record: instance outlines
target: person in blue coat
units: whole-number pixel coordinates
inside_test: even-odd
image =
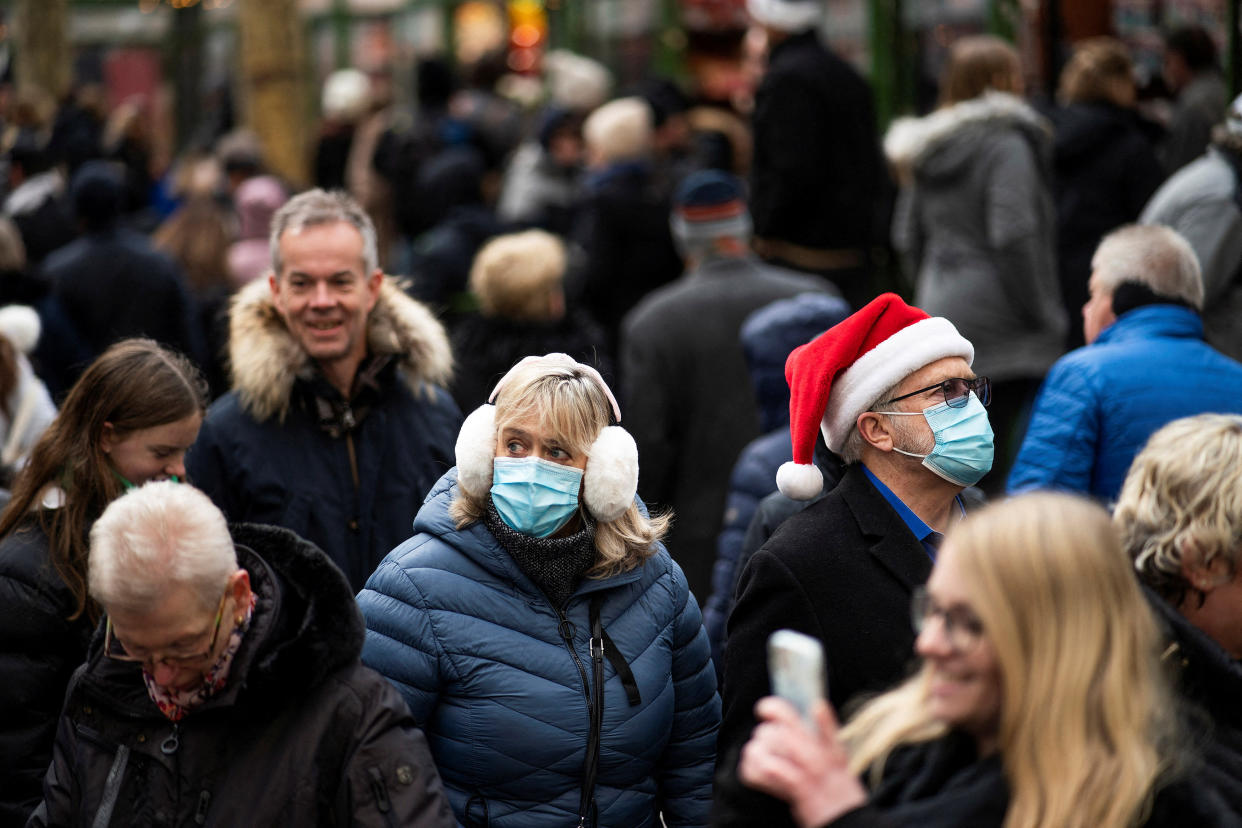
[[[1105,236],[1092,259],[1091,296],[1083,310],[1086,345],[1065,355],[1051,368],[1038,395],[1026,435],[1007,483],[1009,494],[1035,489],[1051,489],[1084,493],[1106,502],[1116,499],[1132,460],[1153,432],[1174,419],[1202,413],[1242,413],[1242,365],[1206,344],[1201,316],[1204,288],[1198,261],[1187,241],[1172,229],[1163,226],[1127,226]]]
[[[707,825],[720,705],[706,634],[684,575],[660,542],[670,518],[650,516],[636,494],[638,466],[635,442],[621,427],[616,399],[596,371],[560,353],[520,361],[463,424],[456,446],[457,466],[437,482],[414,522],[415,535],[385,557],[358,597],[368,628],[362,660],[395,683],[427,735],[455,814],[462,825],[507,828],[566,825],[630,828]]]

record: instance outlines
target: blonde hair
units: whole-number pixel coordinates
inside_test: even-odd
[[[1014,92],[1013,77],[1022,70],[1019,55],[1012,45],[998,37],[987,35],[962,37],[951,45],[947,62],[941,76],[940,89],[940,105],[947,106],[979,97],[986,91]]]
[[[561,445],[576,455],[587,454],[602,430],[610,425],[612,414],[611,404],[599,383],[586,372],[575,367],[538,362],[519,366],[509,373],[495,401],[497,435],[510,423],[534,421],[542,431],[556,435]],[[595,529],[596,563],[587,573],[588,577],[603,578],[638,567],[656,551],[656,545],[667,532],[671,520],[667,515],[645,516],[636,503],[632,503],[622,516],[611,522],[597,521]],[[459,529],[481,519],[487,508],[486,494],[477,498],[458,485],[456,496],[450,506],[450,514]],[[585,475],[592,473],[589,455]],[[578,507],[585,520],[585,507]]]
[[[953,529],[941,554],[953,554],[971,595],[973,606],[997,655],[1003,689],[998,744],[1011,794],[1004,828],[1093,828],[1139,824],[1149,809],[1156,781],[1168,769],[1164,756],[1175,732],[1172,694],[1158,663],[1159,631],[1105,511],[1089,501],[1063,494],[1037,493],[990,505]],[[931,716],[928,703],[930,668],[925,666],[914,678],[867,704],[843,731],[855,773],[870,769],[877,778],[888,755],[900,745],[936,739],[948,727]]]
[[[1122,487],[1113,518],[1141,579],[1174,605],[1181,605],[1188,592],[1197,592],[1183,574],[1183,561],[1194,555],[1192,563],[1207,566],[1219,559],[1225,561],[1231,573],[1237,570],[1242,549],[1242,416],[1206,414],[1172,421],[1154,433],[1133,462]]]
[[[1125,45],[1113,37],[1094,37],[1078,42],[1060,75],[1057,96],[1062,103],[1084,103],[1107,102],[1122,105],[1117,95],[1118,84],[1123,83],[1134,85],[1132,61]]]
[[[583,136],[587,147],[594,151],[605,162],[639,159],[647,156],[651,151],[654,131],[653,114],[650,105],[637,96],[618,99],[603,105],[590,114],[583,125]]]
[[[566,267],[566,252],[564,244],[556,236],[541,230],[529,230],[524,232],[500,236],[487,243],[475,257],[469,277],[470,290],[477,296],[483,315],[527,321],[542,321],[552,318],[551,296],[561,288]]]

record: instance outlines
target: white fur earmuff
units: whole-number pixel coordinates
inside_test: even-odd
[[[455,453],[458,472],[458,484],[472,497],[483,498],[490,490],[493,479],[493,463],[496,439],[495,406],[489,403],[477,407],[463,422],[455,446]]]
[[[607,523],[620,518],[634,501],[638,482],[638,455],[636,443],[630,434],[619,426],[608,426],[603,429],[590,448],[583,480],[583,500],[591,514],[599,521]]]

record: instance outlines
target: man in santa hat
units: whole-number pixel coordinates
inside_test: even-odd
[[[753,704],[770,692],[765,650],[770,633],[790,628],[823,641],[830,702],[839,710],[859,693],[883,690],[901,678],[913,652],[914,633],[910,619],[911,593],[928,579],[943,533],[966,513],[961,491],[977,482],[992,467],[993,436],[985,407],[990,401],[990,383],[970,370],[975,349],[946,318],[931,317],[892,294],[883,294],[833,328],[793,352],[786,363],[794,460],[778,470],[777,487],[790,498],[808,500],[820,493],[822,477],[812,458],[817,432],[848,465],[838,486],[825,497],[788,519],[748,563],[738,579],[735,606],[729,619],[723,683],[723,720],[718,739],[718,766],[722,772],[712,825],[792,825],[786,804],[740,786],[736,779],[737,752],[754,727]]]

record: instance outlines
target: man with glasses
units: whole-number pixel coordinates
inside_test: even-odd
[[[1132,225],[1117,230],[1102,239],[1093,257],[1089,299],[1083,308],[1086,345],[1063,356],[1052,366],[1037,396],[1027,432],[1008,480],[1008,492],[1049,489],[1082,493],[1106,502],[1116,499],[1132,460],[1155,431],[1172,420],[1204,413],[1242,413],[1242,365],[1221,353],[1204,340],[1204,288],[1198,257],[1185,239],[1169,227]]]
[[[881,691],[903,677],[915,638],[909,612],[914,590],[928,580],[942,534],[966,512],[960,492],[976,483],[992,467],[993,437],[985,406],[991,401],[991,383],[971,370],[975,349],[945,318],[933,317],[885,293],[833,328],[793,352],[786,363],[794,459],[777,472],[778,488],[788,497],[808,501],[820,493],[823,478],[812,460],[817,433],[848,464],[840,483],[826,496],[788,519],[746,565],[738,581],[735,606],[729,619],[723,682],[723,720],[718,742],[719,781],[712,825],[792,825],[787,804],[741,786],[736,779],[737,752],[754,727],[753,704],[771,691],[764,659],[769,634],[785,627],[819,638],[824,646],[829,700],[838,711],[861,692]]]
[[[441,828],[455,824],[425,740],[395,688],[359,661],[365,628],[345,578],[320,550],[285,529],[245,524],[230,526],[205,494],[187,485],[161,481],[139,488],[111,503],[91,529],[89,591],[105,612],[104,632],[71,682],[41,803],[29,825],[407,825]]]

